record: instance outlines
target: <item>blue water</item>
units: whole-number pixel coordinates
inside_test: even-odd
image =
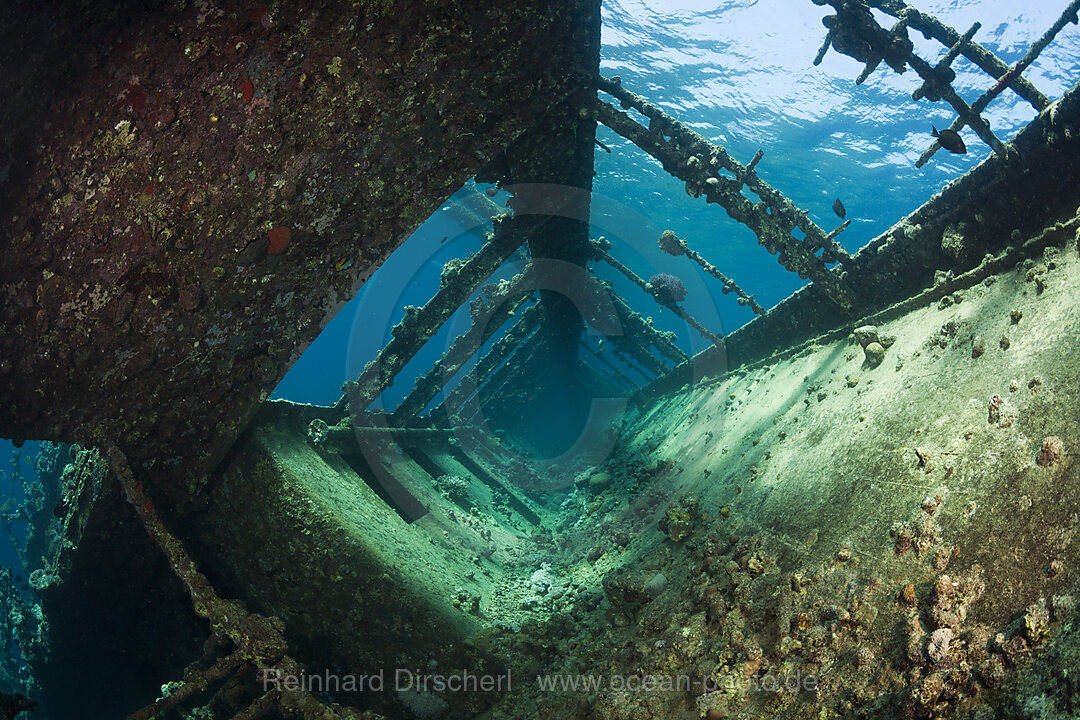
[[[831,11],[804,0],[659,1],[604,0],[602,74],[620,76],[624,86],[654,102],[745,163],[763,149],[757,175],[789,197],[827,231],[840,223],[831,208],[836,197],[844,202],[851,225],[838,239],[853,253],[986,157],[990,151],[967,130],[968,155],[937,154],[925,168],[914,168],[915,161],[931,142],[930,126],[947,127],[954,113],[945,103],[912,102],[910,94],[921,83],[912,70],[899,76],[883,65],[860,87],[853,83],[862,65],[831,50],[816,68],[811,63],[826,33],[820,19]],[[753,317],[685,258],[665,256],[655,245],[661,231],[671,229],[770,308],[803,284],[777,264],[748,229],[729,219],[721,208],[687,196],[681,184],[635,146],[601,126],[597,138],[613,151],[597,149],[591,235],[613,241],[613,254],[645,278],[660,272],[680,276],[690,292],[682,306],[714,332],[727,335]],[[272,396],[329,406],[340,398],[340,385],[356,376],[383,346],[408,305],[423,305],[437,288],[444,263],[478,250],[491,226],[483,220],[509,196],[469,184],[446,203],[383,264],[300,357]],[[1056,20],[1066,0],[1017,2],[1013,0],[919,0],[918,7],[962,31],[978,20],[984,24],[974,39],[1011,64]],[[1051,98],[1060,97],[1080,76],[1080,29],[1070,24],[1024,75]],[[467,309],[460,309],[406,367],[373,408],[392,409],[469,324]],[[675,332],[679,346],[694,354],[709,344],[620,274],[601,264],[592,269],[660,329]],[[32,484],[38,444],[28,443],[14,469],[11,443],[0,439],[0,500],[24,501],[21,483],[12,484],[13,471]],[[1032,108],[1008,91],[984,113],[998,137],[1007,140],[1034,117]],[[0,529],[0,564],[26,577],[13,543],[25,540],[26,522],[19,519]],[[955,62],[957,89],[970,103],[994,81],[962,58]],[[946,49],[912,32],[918,54],[933,64]],[[518,259],[504,266],[493,279],[512,277]]]
[[[362,287],[358,295],[338,313],[275,389],[273,397],[329,406],[340,398],[342,384],[348,379],[353,379],[390,339],[390,331],[404,316],[406,305],[424,305],[438,287],[442,268],[451,258],[463,258],[480,248],[490,226],[463,223],[446,212],[437,212],[396,251]],[[468,329],[468,311],[462,307],[442,326],[437,334],[404,369],[399,380],[371,407],[393,409],[411,388],[413,379],[431,367],[449,346],[452,339]],[[513,277],[512,263],[508,263],[493,276],[493,280]],[[461,205],[461,198],[477,195],[476,189],[468,189],[455,196],[447,205]]]
[[[960,156],[940,152],[920,170],[913,163],[931,142],[930,125],[948,126],[955,114],[945,103],[912,102],[910,94],[921,82],[913,70],[899,76],[882,64],[861,87],[853,83],[863,66],[831,49],[820,66],[811,65],[826,32],[820,21],[829,9],[798,1],[674,2],[621,1],[604,3],[602,73],[621,77],[625,86],[647,97],[747,164],[760,147],[765,153],[757,174],[809,212],[812,219],[828,231],[840,223],[830,208],[835,198],[842,198],[852,224],[838,239],[850,252],[858,249],[989,154],[990,150],[966,130],[969,154]],[[601,126],[600,137],[615,153],[597,153],[596,192],[612,197],[680,235],[769,307],[802,284],[757,246],[751,233],[727,218],[722,210],[686,196],[681,185],[630,143]],[[1020,59],[1028,46],[1055,22],[1066,2],[1024,2],[1022,14],[1012,2],[952,2],[920,2],[917,7],[964,31],[977,19],[985,27],[973,38],[1010,63]],[[1080,32],[1070,24],[1024,75],[1052,99],[1060,96],[1077,78],[1080,65]],[[984,114],[1000,138],[1008,139],[1035,116],[1033,108],[1007,91]],[[959,74],[954,85],[970,103],[994,81],[962,57],[953,66]],[[714,298],[728,333],[747,319],[730,296]],[[918,53],[933,64],[946,51],[941,45],[910,32]],[[695,308],[693,293],[687,307]]]
[[[30,441],[25,443],[17,455],[10,440],[0,440],[0,505],[12,497],[14,503],[9,507],[0,506],[0,511],[7,510],[9,515],[15,515],[25,499],[23,483],[34,485],[37,481],[37,472],[35,463],[41,443]],[[14,519],[0,518],[0,566],[12,568],[16,574],[28,575],[27,571],[22,567],[15,549],[14,542],[24,543],[28,527],[25,518],[19,517]]]
[[[915,169],[914,162],[931,141],[930,125],[949,126],[954,112],[944,103],[912,102],[910,95],[920,82],[913,70],[899,76],[883,65],[862,85],[853,84],[862,64],[831,50],[817,68],[811,63],[826,33],[821,20],[828,10],[800,0],[734,0],[730,2],[619,0],[603,3],[602,74],[620,76],[625,86],[656,103],[746,164],[760,147],[765,153],[757,174],[792,199],[827,231],[840,223],[830,208],[837,197],[843,200],[851,226],[838,238],[848,251],[858,249],[987,156],[990,150],[967,130],[968,155],[938,153],[925,168]],[[753,317],[687,260],[664,255],[654,246],[661,231],[671,229],[770,308],[803,284],[757,245],[753,233],[728,218],[722,209],[686,195],[681,184],[635,146],[601,125],[598,136],[613,152],[597,151],[592,220],[594,237],[603,235],[616,243],[615,254],[645,278],[659,271],[679,275],[690,290],[684,306],[714,332],[729,333]],[[422,226],[378,271],[297,362],[273,396],[326,405],[338,399],[342,382],[353,377],[386,341],[405,304],[422,304],[434,291],[442,263],[477,249],[485,228],[457,222],[443,209]],[[918,7],[963,31],[977,20],[984,25],[974,38],[1011,64],[1058,18],[1064,2],[1025,2],[1021,13],[1010,0],[933,0]],[[1051,98],[1058,98],[1080,74],[1080,32],[1070,24],[1024,75]],[[707,342],[616,272],[595,267],[639,311],[651,316],[659,328],[676,332],[683,349],[696,352]],[[459,316],[454,329],[449,322],[383,395],[382,405],[391,409],[464,327]],[[1008,139],[1034,117],[1034,109],[1007,91],[984,113],[999,138]],[[952,65],[958,74],[955,86],[970,103],[993,81],[962,57]],[[946,49],[912,31],[917,53],[933,64]],[[446,205],[459,204],[478,191],[469,187]]]

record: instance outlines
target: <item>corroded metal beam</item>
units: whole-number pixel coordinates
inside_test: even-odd
[[[1080,85],[1075,86],[1035,119],[1009,142],[1014,151],[1006,160],[991,154],[969,173],[949,184],[932,199],[861,249],[848,267],[848,280],[860,297],[867,298],[861,309],[864,317],[906,300],[920,289],[933,286],[938,269],[960,274],[973,270],[987,254],[996,254],[1064,218],[1073,218],[1080,203],[1080,135],[1074,131],[1080,124]],[[804,288],[727,336],[724,354],[710,347],[695,356],[694,361],[670,370],[642,395],[670,391],[693,381],[698,368],[711,367],[707,374],[755,363],[776,353],[796,348],[816,336],[835,331],[852,320],[831,311],[834,305],[825,298]],[[967,227],[965,254],[958,259],[943,254],[942,238],[955,227]],[[1069,235],[1063,234],[1054,241],[1060,246]]]
[[[470,425],[479,414],[483,418],[486,409],[490,403],[500,404],[510,402],[520,406],[520,402],[516,402],[525,391],[521,382],[544,354],[544,325],[543,316],[546,308],[541,304],[537,304],[536,326],[534,331],[523,342],[511,347],[506,358],[486,375],[481,377],[475,393],[461,406],[456,409],[453,418],[454,423],[462,425]]]
[[[609,377],[614,387],[622,387],[622,389],[635,389],[639,386],[627,377],[624,370],[617,367],[606,357],[604,356],[602,348],[594,347],[583,341],[578,345],[597,359],[595,360],[604,366],[604,374]],[[627,366],[635,370],[649,380],[653,379],[657,374],[655,372],[652,377],[648,376],[632,364],[627,362]]]
[[[939,83],[935,83],[935,92],[957,112],[958,122],[952,123],[961,127],[966,124],[999,156],[1004,157],[1007,153],[1006,148],[991,130],[988,122],[973,107],[968,105],[956,92],[949,83]],[[926,82],[934,82],[933,68],[923,59],[912,53],[909,58],[909,63]],[[932,145],[940,147],[940,143],[936,139]],[[916,165],[921,166],[917,161]]]
[[[494,221],[494,229],[483,246],[465,260],[451,260],[444,267],[439,288],[428,302],[421,307],[409,306],[405,308],[405,316],[391,331],[392,338],[366,366],[354,381],[347,382],[343,387],[350,414],[355,417],[364,411],[393,381],[396,376],[443,324],[525,241],[526,236],[518,230],[516,218],[501,216]]]
[[[390,415],[390,422],[395,425],[406,423],[422,411],[439,391],[506,321],[510,319],[532,291],[528,283],[528,267],[510,281],[502,281],[474,301],[470,309],[472,323],[468,331],[457,337],[449,349],[439,359],[426,374],[417,379],[413,389]]]
[[[220,670],[226,675],[245,665],[251,665],[260,673],[279,674],[303,672],[303,666],[287,654],[289,649],[284,633],[284,624],[278,617],[249,613],[242,601],[220,597],[210,582],[198,569],[192,557],[181,541],[167,529],[146,493],[141,482],[137,480],[123,452],[115,446],[105,448],[105,456],[126,497],[148,534],[162,550],[170,566],[189,594],[195,614],[209,621],[215,634],[236,644],[235,661],[227,663]],[[307,691],[297,694],[296,705],[306,708],[300,717],[312,720],[317,717],[327,717],[326,708]],[[163,710],[172,703],[159,701],[148,708],[152,713]],[[274,702],[267,709],[275,707],[280,696],[272,690],[264,694]],[[129,719],[151,716],[136,712]]]
[[[697,264],[706,272],[721,281],[723,285],[722,292],[725,294],[736,293],[739,305],[748,306],[757,315],[765,314],[765,309],[756,301],[755,296],[748,293],[698,253],[688,246],[685,240],[676,236],[674,232],[668,230],[663,233],[659,242],[661,249],[674,256],[684,255]]]
[[[642,149],[660,160],[666,170],[688,183],[687,192],[696,196],[716,188],[720,169],[730,172],[741,187],[743,183],[762,200],[768,208],[788,225],[787,232],[796,227],[805,234],[807,242],[824,249],[823,258],[826,262],[844,262],[849,256],[845,249],[837,243],[829,241],[827,233],[815,223],[787,197],[758,177],[754,171],[764,152],[759,150],[750,164],[745,166],[730,156],[723,147],[713,143],[648,101],[623,87],[617,78],[599,78],[600,89],[616,98],[623,108],[633,108],[649,118],[648,132],[663,141],[665,136],[671,136],[672,142],[650,143]],[[605,118],[613,119],[602,103],[600,120],[617,132],[618,128],[612,127]],[[747,224],[743,219],[732,216]]]
[[[637,363],[634,360],[631,356],[623,352],[616,346],[614,349],[614,354],[628,367],[634,370],[648,382],[650,382],[660,375],[650,374]]]
[[[686,361],[690,357],[677,346],[673,340],[674,334],[667,333],[656,330],[648,320],[631,308],[622,297],[612,291],[610,295],[615,306],[618,316],[626,335],[640,337],[642,344],[652,346],[664,357],[676,364]]]
[[[585,354],[579,355],[579,371],[586,386],[596,388],[603,387],[606,392],[613,396],[637,390],[640,386],[634,384],[619,371],[594,348],[589,347],[583,343],[579,343],[579,351]]]
[[[902,14],[897,23],[889,30],[879,25],[867,5],[857,0],[821,0],[821,4],[829,3],[834,9],[836,14],[823,18],[822,22],[829,30],[826,40],[838,51],[866,64],[855,82],[860,85],[883,61],[897,73],[903,73],[909,65],[923,79],[923,83],[913,94],[913,98],[926,97],[932,101],[944,100],[952,106],[960,118],[960,126],[967,125],[1001,157],[1007,152],[1000,140],[994,136],[987,122],[956,93],[951,84],[956,74],[948,65],[965,46],[970,44],[970,38],[979,27],[974,25],[966,35],[959,37],[937,66],[932,66],[915,53],[913,44],[908,36],[908,15]]]
[[[911,97],[916,101],[925,97],[932,101],[946,100],[959,116],[948,129],[958,131],[966,124],[1000,157],[1007,155],[1008,149],[994,134],[981,113],[995,97],[1009,86],[1040,112],[1049,105],[1049,100],[1022,77],[1023,73],[1068,22],[1076,23],[1080,0],[1072,0],[1052,27],[1031,46],[1025,56],[1011,68],[972,39],[982,25],[975,22],[963,36],[954,29],[898,0],[812,0],[816,5],[831,5],[836,14],[825,17],[822,22],[828,29],[827,36],[813,64],[819,64],[830,46],[866,64],[856,83],[861,83],[883,61],[900,74],[909,64],[924,81]],[[971,106],[959,96],[951,85],[956,75],[949,65],[961,53],[994,78],[997,82]],[[920,31],[928,38],[933,37],[946,45],[948,50],[942,59],[933,66],[916,54],[907,33],[909,26]],[[887,32],[869,12],[873,6],[897,18],[898,22]],[[935,140],[916,162],[916,167],[922,167],[942,145]]]
[[[343,454],[355,453],[360,450],[369,442],[390,441],[403,445],[449,446],[452,442],[455,433],[462,432],[457,428],[398,428],[386,426],[332,426],[318,433],[309,433],[309,439],[317,447],[325,451]]]
[[[593,108],[596,98],[596,86],[594,81],[579,88],[571,99],[572,107],[562,116],[550,115],[547,122],[522,137],[486,170],[488,179],[512,186],[513,198],[508,202],[528,236],[528,253],[538,264],[537,274],[563,275],[562,262],[583,267],[589,256],[589,218],[594,170],[595,141],[597,124]],[[577,363],[577,342],[584,328],[583,320],[570,297],[558,288],[559,278],[551,278],[555,283],[540,278],[539,301],[545,310],[538,335],[532,341],[544,344],[543,352],[534,353],[547,370],[560,370],[565,374],[559,382],[571,382]],[[593,63],[594,78],[599,75],[600,53],[600,23],[597,16],[597,22],[589,24],[583,43]]]
[[[955,72],[951,70],[951,65],[966,43],[970,42],[974,35],[981,27],[981,23],[975,22],[969,29],[946,53],[933,68],[933,75],[935,79],[955,76]],[[924,80],[923,84],[912,93],[912,99],[917,101],[925,96],[933,101],[937,99],[935,92],[936,82],[928,80]]]
[[[971,111],[979,115],[991,102],[1007,88],[1015,86],[1018,81],[1023,80],[1022,74],[1068,22],[1077,23],[1077,13],[1080,8],[1080,0],[1073,0],[1052,27],[1031,46],[1025,56],[1008,71],[999,78],[997,83],[977,99],[971,106]],[[923,154],[916,163],[916,168],[924,165],[941,146],[936,140]],[[949,128],[957,132],[962,126],[962,118],[958,118]]]
[[[596,257],[606,262],[625,276],[654,298],[661,305],[668,308],[692,327],[700,334],[718,347],[723,347],[723,338],[714,334],[676,303],[662,297],[655,293],[648,283],[629,268],[608,253],[606,249],[596,241],[593,241],[593,251]]]
[[[529,335],[540,323],[542,313],[540,305],[533,305],[526,310],[521,317],[491,348],[459,383],[448,392],[442,403],[431,411],[431,416],[437,418],[449,417],[455,415],[472,394],[484,383],[491,373],[504,364],[510,355]]]
[[[920,11],[900,0],[870,0],[869,5],[905,22],[910,27],[950,48],[960,42],[963,36],[953,28],[943,23],[935,17]],[[1009,72],[1009,66],[995,55],[977,43],[968,41],[961,44],[959,52],[989,75],[999,78]],[[1038,111],[1045,109],[1051,101],[1027,80],[1018,76],[1009,86]],[[828,0],[811,0],[818,5],[824,5]]]
[[[624,107],[633,107],[649,119],[649,128],[644,127],[625,113],[602,101],[598,102],[598,117],[600,121],[660,161],[666,171],[685,181],[687,192],[695,197],[704,194],[709,202],[722,205],[730,216],[755,232],[761,245],[775,255],[786,268],[812,281],[825,294],[842,308],[851,309],[856,302],[842,278],[824,265],[826,261],[841,261],[848,257],[846,251],[781,193],[759,179],[754,172],[731,157],[724,148],[714,144],[649,102],[626,90],[615,80],[600,79],[600,88],[617,98]],[[757,205],[740,193],[744,184],[763,200]],[[805,242],[795,238],[791,233],[797,226],[806,236]],[[734,179],[718,175],[722,168],[734,175]],[[825,247],[820,258],[813,253],[816,247]]]
[[[666,368],[655,356],[651,354],[642,338],[629,334],[610,336],[608,340],[618,351],[627,355],[655,376],[662,375]]]

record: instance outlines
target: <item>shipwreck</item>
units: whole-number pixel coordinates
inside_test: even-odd
[[[854,254],[838,242],[849,221],[825,228],[769,180],[769,148],[740,159],[601,68],[599,1],[269,3],[165,2],[5,4],[0,149],[0,438],[47,441],[36,459],[40,490],[22,511],[32,527],[20,545],[34,569],[25,591],[9,570],[0,574],[8,662],[0,716],[55,718],[790,718],[1073,717],[1078,711],[1077,556],[1080,342],[1080,88],[1047,98],[1023,73],[1077,16],[1078,0],[1012,65],[978,44],[979,24],[960,31],[899,0],[820,0],[824,53],[850,56],[858,83],[874,72],[913,71],[922,81],[911,102],[942,102],[991,152],[984,161]],[[714,263],[693,237],[659,234],[660,249],[703,271],[755,318],[729,334],[686,310],[677,278],[639,276],[612,241],[590,235],[590,203],[600,124],[655,158],[687,194],[753,230],[760,246],[808,284],[774,307],[762,307],[750,279]],[[475,253],[447,265],[426,303],[408,307],[383,349],[325,407],[267,399],[293,363],[386,258],[454,193],[470,186],[487,239]],[[375,402],[461,307],[469,322],[394,408]],[[1014,138],[998,137],[982,114],[1001,94],[1019,95],[1037,114]],[[654,326],[643,306],[676,314],[705,346],[691,354]],[[952,84],[960,58],[986,73],[984,92],[966,99]],[[595,273],[601,266],[627,279],[636,295],[624,297]],[[536,420],[566,430],[552,448],[535,442]],[[941,54],[924,58],[910,37],[935,40]]]

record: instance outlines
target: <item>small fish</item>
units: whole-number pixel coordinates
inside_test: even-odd
[[[846,215],[846,208],[838,197],[834,202],[832,206],[833,211],[840,219],[844,219]]]
[[[941,146],[950,152],[956,154],[966,154],[967,150],[964,142],[959,134],[955,131],[948,129],[939,132],[932,124],[932,136],[936,138]]]

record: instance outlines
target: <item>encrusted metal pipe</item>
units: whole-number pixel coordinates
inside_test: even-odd
[[[610,295],[615,306],[620,321],[626,334],[632,337],[640,337],[642,345],[652,346],[664,357],[671,361],[676,365],[689,359],[688,355],[675,344],[673,333],[657,331],[652,325],[650,321],[632,309],[620,295],[612,291]]]
[[[1078,17],[1080,10],[1080,0],[1073,0],[1066,8],[1055,22],[1038,40],[1034,42],[1025,55],[1011,70],[1000,78],[998,84],[989,93],[999,93],[1006,87],[1017,82],[1020,74],[1033,62],[1067,24],[1080,24]]]
[[[528,267],[509,281],[504,281],[490,287],[490,291],[475,299],[470,311],[472,324],[467,332],[457,337],[448,350],[440,357],[426,374],[417,379],[413,389],[390,415],[391,424],[401,425],[421,412],[445,384],[519,308],[531,292],[528,281],[530,268]]]
[[[595,357],[597,361],[603,365],[603,374],[614,387],[624,391],[635,389],[639,386],[627,377],[624,371],[614,365],[609,359],[604,356],[602,349],[591,346],[582,340],[578,345]],[[642,370],[631,363],[627,362],[627,366],[635,370],[644,376],[646,380],[651,381],[657,375],[647,376]]]
[[[962,99],[955,91],[950,84],[937,82],[934,73],[934,69],[924,60],[912,53],[909,58],[909,62],[919,75],[928,83],[935,84],[935,90],[942,98],[952,106],[959,116],[950,128],[956,130],[966,124],[988,145],[1002,158],[1007,157],[1007,150],[998,138],[994,135],[985,119]],[[921,159],[915,165],[919,167],[926,162]],[[933,145],[941,146],[936,140]]]
[[[999,78],[997,83],[972,104],[972,109],[976,112],[980,112],[1007,87],[1013,87],[1022,79],[1021,75],[1034,61],[1064,27],[1068,23],[1078,24],[1078,18],[1077,14],[1080,9],[1080,0],[1073,0],[1051,28],[1033,44],[1023,58],[1010,70]]]
[[[793,228],[798,227],[810,242],[824,242],[827,234],[788,198],[758,177],[753,171],[764,153],[759,149],[748,167],[735,160],[722,146],[713,143],[648,101],[621,86],[621,81],[600,77],[598,81],[599,88],[617,99],[623,108],[633,108],[650,119],[649,132],[658,142],[647,142],[645,147],[637,142],[643,139],[642,135],[626,126],[622,118],[641,128],[639,124],[602,101],[598,103],[600,112],[599,120],[661,161],[666,171],[687,182],[689,191],[693,188],[698,195],[709,192],[713,180],[722,181],[718,174],[720,168],[729,171],[740,184],[744,184],[757,194],[769,209]],[[825,261],[844,263],[850,257],[840,244],[827,244]],[[634,138],[624,134],[620,129],[632,132]],[[669,142],[663,139],[665,135],[673,139]],[[609,119],[619,126],[614,128]]]
[[[923,80],[923,84],[912,94],[914,101],[924,97],[933,101],[944,100],[952,106],[959,116],[949,129],[957,131],[967,124],[1000,158],[1008,155],[1008,149],[994,134],[980,113],[987,103],[1007,86],[1019,80],[1020,73],[1027,65],[1019,64],[1009,71],[1002,62],[971,41],[980,26],[977,22],[963,35],[905,5],[890,5],[889,12],[899,19],[889,32],[878,24],[866,5],[848,0],[814,0],[816,4],[832,6],[837,13],[822,19],[829,32],[830,44],[839,51],[865,63],[865,68],[856,81],[860,84],[883,60],[899,74],[910,65]],[[949,66],[960,53],[982,57],[982,65],[998,80],[998,84],[981,98],[979,104],[969,106],[951,86],[956,74]],[[934,36],[950,46],[944,57],[934,67],[916,54],[906,33],[909,26],[914,27],[928,36]],[[1058,24],[1037,43],[1025,59],[1029,64],[1076,11],[1075,0]],[[917,168],[924,165],[940,145],[936,140],[916,163]],[[1040,110],[1049,102],[1041,95],[1032,97],[1034,106]],[[931,35],[932,28],[938,35]]]
[[[1078,24],[1077,14],[1080,9],[1080,0],[1073,0],[1057,20],[1029,49],[1025,56],[1010,69],[999,77],[997,82],[971,105],[970,111],[981,118],[980,114],[989,104],[1008,87],[1015,89],[1023,79],[1022,74],[1034,61],[1064,27],[1068,23]],[[916,167],[920,167],[926,163],[941,146],[935,141],[922,155],[916,163]],[[958,130],[963,124],[960,118],[951,125],[949,129]],[[966,38],[975,31],[980,24],[976,23],[965,37]]]
[[[529,335],[539,324],[542,314],[539,304],[528,307],[520,318],[491,348],[462,379],[454,388],[449,391],[442,402],[430,412],[431,417],[440,418],[453,416],[494,370],[504,363],[510,355]]]
[[[950,82],[955,78],[955,73],[950,66],[965,45],[970,42],[976,32],[981,28],[981,24],[976,22],[969,29],[948,51],[944,57],[934,66],[935,78],[941,78]],[[937,84],[924,80],[923,84],[912,93],[912,100],[917,101],[925,97],[935,102],[939,97],[936,91]]]
[[[664,366],[655,356],[650,353],[644,343],[631,334],[607,338],[618,352],[628,356],[655,376],[659,376],[665,372]]]
[[[665,302],[653,292],[648,283],[629,268],[606,252],[603,246],[596,241],[592,241],[595,255],[620,272],[656,299],[662,306],[667,307],[686,322],[703,336],[718,347],[723,348],[723,339],[709,330],[686,311],[674,302]]]
[[[168,530],[145,491],[141,482],[137,481],[124,453],[113,444],[105,448],[104,454],[119,483],[124,496],[133,508],[147,533],[161,549],[173,571],[189,594],[196,615],[209,621],[216,635],[230,640],[238,648],[231,656],[224,658],[212,669],[202,674],[204,680],[227,676],[240,666],[254,666],[261,673],[275,672],[278,676],[300,676],[304,668],[288,654],[288,644],[284,636],[284,624],[279,617],[249,613],[242,602],[220,597],[211,583],[198,569],[193,559],[179,539]],[[308,719],[334,717],[310,692],[302,688],[290,698],[296,707],[303,707],[302,717]],[[262,697],[271,708],[279,698],[276,689],[272,689]],[[156,702],[147,709],[155,711],[164,707]],[[199,677],[193,674],[186,682],[197,682]],[[137,713],[130,718],[145,716]]]
[[[523,374],[544,356],[543,338],[544,332],[544,314],[546,310],[542,302],[534,306],[538,310],[536,326],[521,343],[511,347],[506,357],[486,375],[480,378],[480,384],[475,386],[476,394],[466,392],[463,404],[455,409],[449,421],[461,426],[474,425],[474,418],[483,414],[488,403],[512,396],[519,390]],[[479,391],[482,387],[484,391],[482,396]]]
[[[698,253],[688,246],[685,240],[677,236],[674,232],[667,230],[662,234],[660,242],[661,248],[673,255],[684,255],[699,265],[705,271],[723,283],[723,294],[735,293],[738,297],[740,305],[747,306],[757,315],[765,314],[766,310],[755,300],[755,296],[748,294],[738,285]],[[678,252],[671,251],[678,248]]]
[[[960,33],[931,15],[922,12],[900,0],[869,0],[869,5],[899,19],[905,20],[908,26],[928,37],[932,38],[951,48],[962,38]],[[995,78],[999,78],[1009,71],[1008,65],[995,55],[977,43],[969,42],[963,44],[960,51],[970,61]],[[1021,97],[1028,102],[1038,111],[1045,109],[1050,103],[1049,99],[1024,78],[1017,78],[1010,86]],[[829,4],[835,5],[838,0],[832,0]],[[815,0],[815,4],[826,4]]]
[[[392,329],[392,338],[365,367],[356,380],[347,382],[343,387],[351,415],[362,412],[391,384],[396,376],[453,313],[526,240],[525,236],[516,231],[513,217],[502,216],[494,220],[495,228],[485,245],[465,260],[450,261],[443,269],[440,287],[429,301],[420,308],[410,306],[405,308],[405,318]]]
[[[761,180],[719,146],[715,145],[653,105],[624,89],[617,81],[600,78],[600,87],[620,100],[624,107],[633,107],[650,119],[650,128],[644,127],[625,113],[602,101],[598,101],[598,120],[660,161],[664,169],[687,183],[687,192],[696,196],[704,194],[709,202],[721,204],[731,217],[751,228],[757,236],[760,244],[778,257],[784,267],[812,281],[828,297],[846,310],[855,306],[855,299],[840,275],[830,271],[824,262],[845,260],[849,257],[846,251],[783,195]],[[744,183],[764,201],[756,204],[740,193]],[[796,226],[807,236],[805,242],[791,235]],[[734,174],[734,179],[719,176],[720,167]],[[824,248],[821,258],[813,254],[816,247]]]

